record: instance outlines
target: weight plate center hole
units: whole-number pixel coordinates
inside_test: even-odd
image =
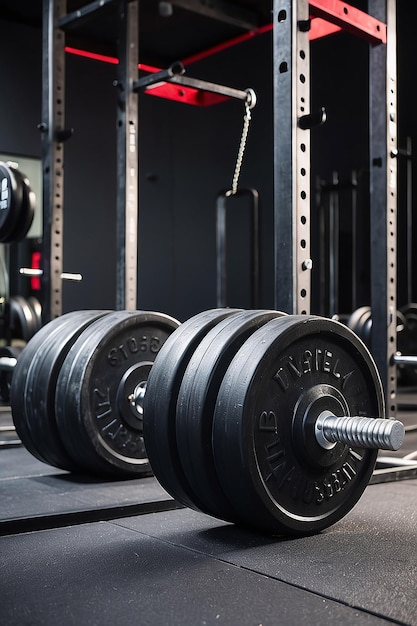
[[[307,463],[316,468],[328,468],[340,460],[341,456],[346,452],[346,445],[338,443],[327,443],[325,447],[317,440],[317,420],[321,415],[350,416],[350,410],[345,398],[340,391],[331,385],[320,384],[312,387],[303,392],[294,408],[292,430],[294,449],[295,453],[303,463]]]
[[[139,431],[143,431],[143,408],[147,382],[148,377],[153,363],[146,361],[134,365],[127,370],[123,376],[120,382],[117,393],[117,406],[121,419],[130,427]]]
[[[147,381],[141,381],[135,388],[134,393],[130,394],[129,399],[130,403],[133,408],[134,412],[137,412],[138,418],[143,420],[143,406],[146,389]]]

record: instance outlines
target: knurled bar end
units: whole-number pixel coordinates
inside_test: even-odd
[[[389,441],[392,446],[388,449],[395,451],[399,449],[402,445],[404,441],[405,435],[405,428],[403,423],[398,420],[390,420],[389,422],[391,427],[389,434]]]
[[[328,411],[324,411],[317,417],[315,429],[317,441],[324,448],[329,449],[338,442],[360,448],[381,449],[395,451],[399,449],[404,441],[405,433],[405,427],[399,420],[378,418],[373,418],[358,416],[335,416]]]

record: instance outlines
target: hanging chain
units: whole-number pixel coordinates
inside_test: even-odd
[[[253,109],[256,103],[256,93],[251,89],[246,89],[247,97],[245,103],[245,109],[244,120],[241,138],[233,177],[231,190],[226,193],[228,196],[237,194],[238,184],[246,143],[251,117],[251,109]]]

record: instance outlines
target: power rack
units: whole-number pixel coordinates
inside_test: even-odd
[[[272,0],[273,23],[258,27],[239,3],[215,3],[210,9],[210,17],[234,23],[247,31],[209,53],[273,29],[274,153],[274,299],[276,308],[291,313],[310,313],[312,261],[310,257],[310,127],[325,120],[325,110],[310,111],[310,93],[309,40],[342,29],[369,41],[369,129],[371,224],[371,303],[373,319],[372,350],[383,381],[389,415],[396,416],[396,269],[397,149],[396,0],[369,0],[367,14],[339,0]],[[139,0],[97,0],[67,14],[67,0],[43,0],[43,95],[42,132],[44,252],[43,257],[43,306],[45,322],[62,313],[62,251],[63,235],[64,143],[70,134],[65,125],[65,32],[99,15],[111,6],[116,7],[118,52],[117,77],[118,94],[117,129],[117,232],[116,309],[136,309],[138,186],[138,112]],[[186,0],[186,9],[202,13],[201,3]],[[177,0],[172,3],[183,7],[185,2]],[[224,95],[220,87],[216,96]]]

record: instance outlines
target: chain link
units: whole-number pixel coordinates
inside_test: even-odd
[[[234,172],[231,189],[225,194],[228,196],[237,194],[238,188],[238,183],[247,139],[251,117],[251,109],[256,105],[256,95],[252,89],[246,90],[248,95],[245,104],[245,110],[242,133],[239,147]]]

